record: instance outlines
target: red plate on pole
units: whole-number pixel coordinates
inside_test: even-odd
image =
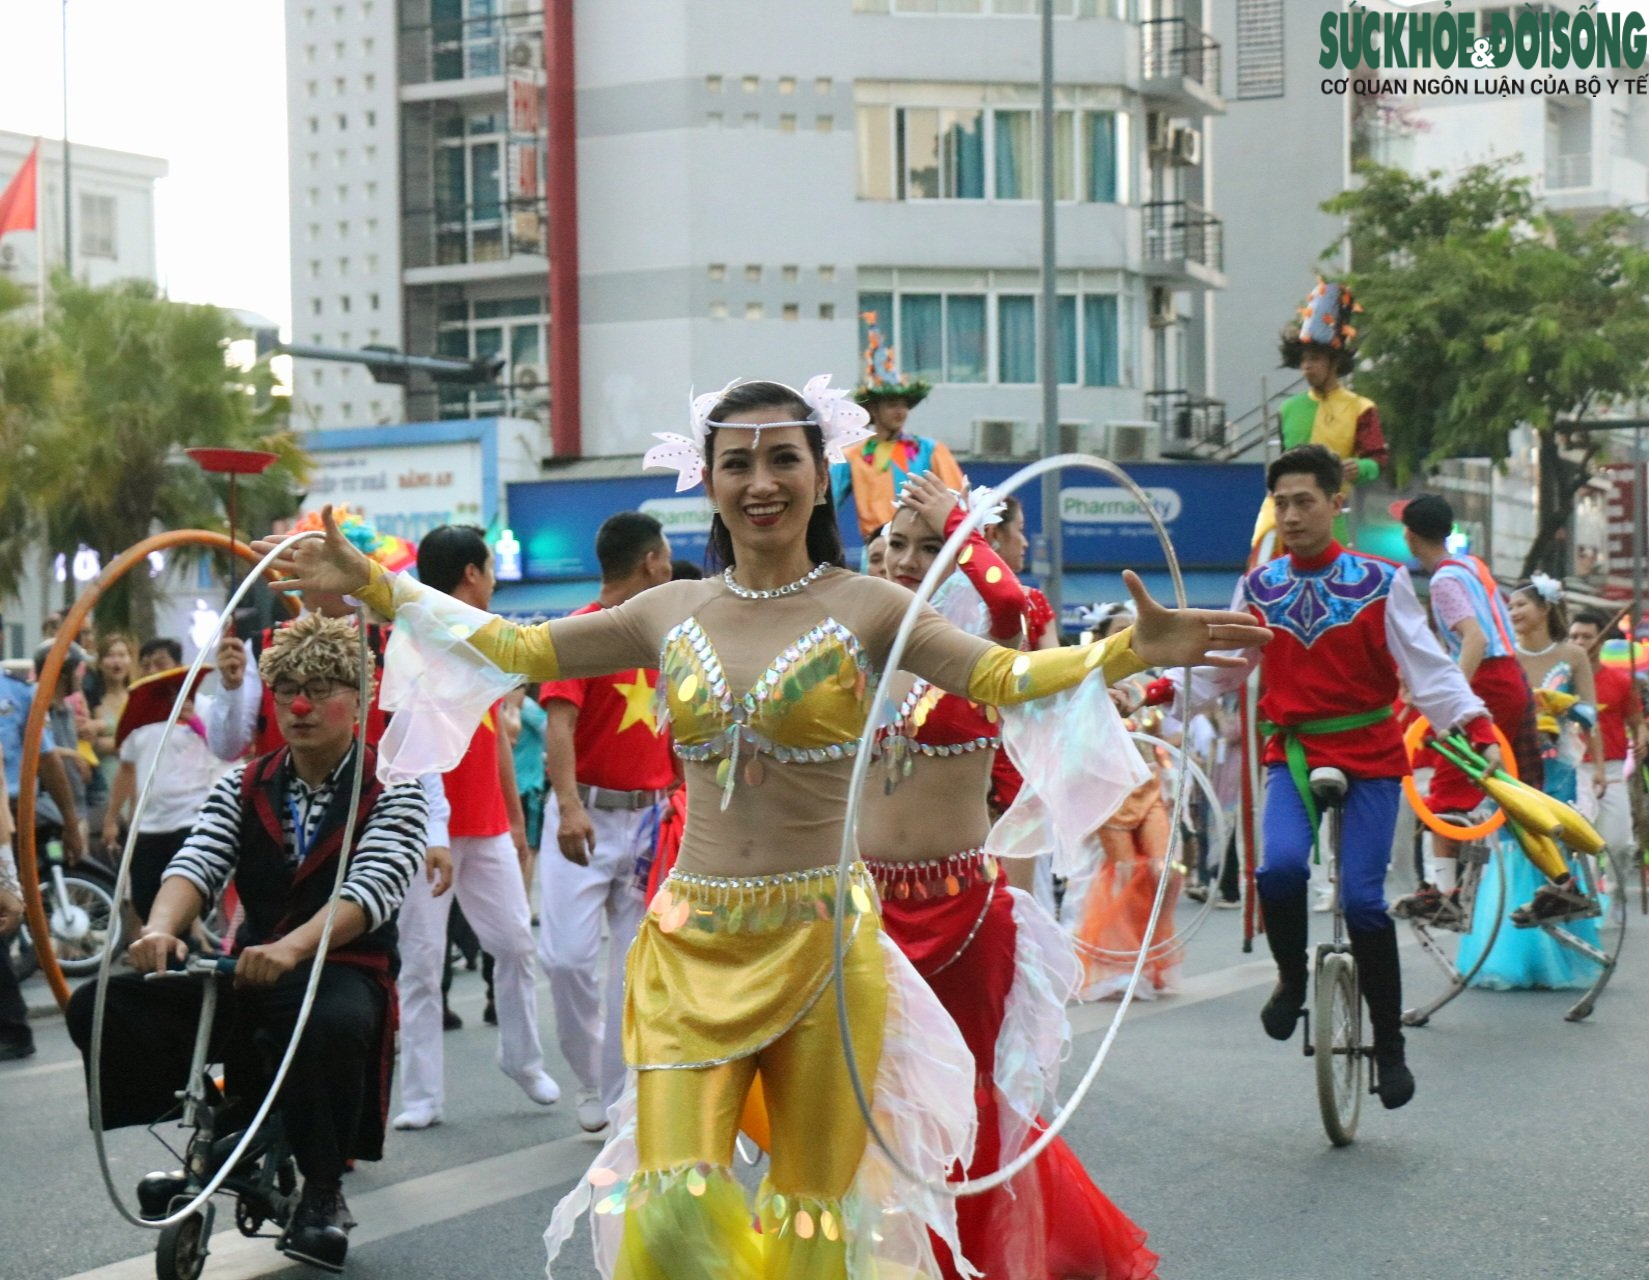
[[[268,451],[215,447],[190,447],[184,452],[206,472],[231,475],[244,474],[251,475],[260,474],[277,461],[278,455]]]

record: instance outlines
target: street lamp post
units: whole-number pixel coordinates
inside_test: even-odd
[[[1042,442],[1044,457],[1062,453],[1059,425],[1055,191],[1054,44],[1053,0],[1041,0],[1041,100],[1040,177],[1042,247],[1040,375],[1042,394]],[[1059,507],[1060,476],[1051,470],[1042,477],[1043,530],[1049,567],[1043,585],[1058,628],[1062,617],[1062,525]]]

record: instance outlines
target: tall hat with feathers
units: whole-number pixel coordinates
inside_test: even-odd
[[[1298,311],[1299,319],[1285,328],[1281,342],[1282,363],[1288,368],[1299,368],[1302,356],[1308,351],[1319,351],[1337,356],[1337,371],[1342,374],[1349,373],[1355,362],[1358,331],[1352,319],[1363,311],[1346,285],[1324,281],[1320,276],[1316,285]]]
[[[882,401],[897,399],[904,400],[908,407],[915,407],[931,392],[931,384],[921,379],[905,379],[899,371],[892,344],[885,340],[879,325],[879,313],[866,310],[859,315],[867,330],[866,347],[861,358],[862,380],[854,393],[855,400],[866,407]]]

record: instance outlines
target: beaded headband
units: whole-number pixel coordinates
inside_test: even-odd
[[[649,449],[643,457],[643,467],[677,470],[676,492],[687,491],[702,480],[706,464],[705,448],[711,428],[739,428],[753,430],[758,443],[761,429],[772,427],[817,425],[821,431],[827,462],[845,463],[844,449],[873,435],[867,411],[851,401],[845,390],[829,388],[830,374],[820,374],[810,379],[800,391],[778,383],[811,407],[808,419],[763,423],[735,423],[710,420],[709,413],[744,379],[734,379],[718,392],[690,397],[691,437],[669,432],[654,433],[662,443]]]

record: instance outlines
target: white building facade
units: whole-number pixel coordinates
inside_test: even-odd
[[[641,453],[655,431],[679,428],[687,388],[718,386],[737,374],[799,381],[828,369],[842,385],[860,380],[867,314],[873,312],[904,373],[936,384],[912,425],[966,453],[1008,456],[1038,451],[1039,29],[1032,0],[803,0],[779,6],[748,0],[608,0],[571,10],[576,162],[577,236],[559,240],[549,206],[555,63],[547,69],[544,13],[525,0],[289,0],[288,25],[292,123],[294,338],[327,346],[394,345],[413,352],[505,359],[498,386],[374,385],[362,369],[304,363],[296,379],[299,420],[326,427],[502,413],[550,424],[557,414],[549,332],[552,255],[576,253],[576,317],[578,390],[565,390],[555,452],[588,457]],[[1059,0],[1056,32],[1059,361],[1069,442],[1127,457],[1154,457],[1163,439],[1222,414],[1213,392],[1213,297],[1224,282],[1222,226],[1214,208],[1206,122],[1222,110],[1220,48],[1203,30],[1201,3]]]

